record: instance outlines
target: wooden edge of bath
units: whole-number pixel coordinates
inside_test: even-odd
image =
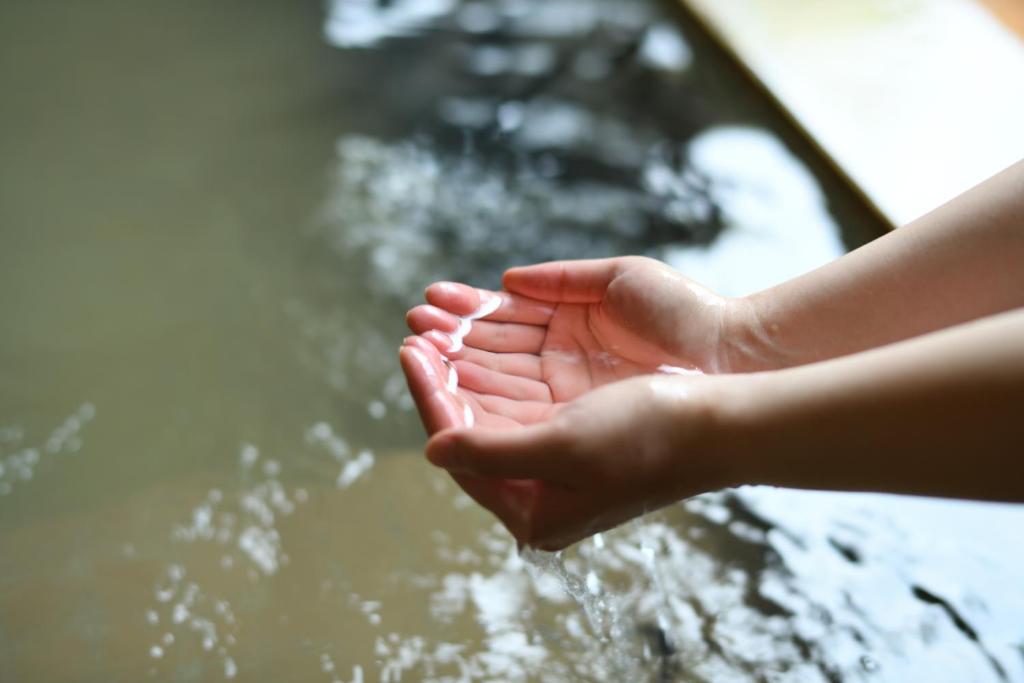
[[[899,4],[878,0],[857,3],[774,3],[767,0],[677,0],[681,9],[728,53],[860,198],[889,226],[899,226],[931,210],[1020,159],[1024,149],[1024,79],[1024,5],[1012,0],[912,0]]]
[[[709,20],[708,16],[701,12],[688,0],[670,0],[676,4],[678,10],[682,12],[711,39],[738,68],[754,87],[765,96],[775,109],[809,147],[877,220],[881,227],[890,230],[896,227],[890,219],[850,176],[846,172],[842,166],[792,112],[778,95],[758,74],[735,48],[734,44],[723,35],[715,22]]]

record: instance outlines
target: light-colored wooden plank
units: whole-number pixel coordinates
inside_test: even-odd
[[[915,219],[1024,156],[1024,43],[1005,22],[1024,14],[1024,3],[989,0],[1003,21],[975,0],[681,0],[730,49],[885,217],[896,226]]]

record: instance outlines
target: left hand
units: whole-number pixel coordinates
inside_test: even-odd
[[[407,319],[416,336],[407,338],[399,355],[413,396],[429,434],[472,427],[432,441],[428,453],[449,439],[509,439],[538,436],[537,447],[547,438],[573,437],[578,445],[594,442],[587,434],[604,434],[622,449],[610,455],[628,468],[645,415],[653,407],[640,399],[642,382],[615,389],[590,399],[589,392],[622,379],[650,374],[662,364],[714,370],[716,348],[706,344],[719,336],[723,307],[705,290],[651,259],[626,258],[546,264],[509,271],[504,280],[509,291],[494,293],[454,283],[437,283],[426,290],[431,305],[412,308]],[[562,545],[596,529],[641,513],[651,501],[606,500],[618,512],[598,513],[596,499],[569,516],[567,511],[545,513],[543,505],[559,507],[545,491],[554,491],[555,479],[485,473],[478,467],[452,467],[459,484],[482,505],[495,512],[521,542]],[[461,349],[453,352],[450,333],[458,329],[458,316],[476,312],[487,297],[501,297],[499,309],[474,324]],[[449,372],[442,351],[458,371],[459,385],[454,395],[447,387]],[[620,439],[607,432],[613,423],[621,429]],[[557,516],[565,520],[565,529],[551,526]],[[582,410],[566,408],[581,398]],[[578,425],[570,425],[563,415],[573,416]],[[601,422],[584,416],[591,409]],[[596,481],[593,470],[581,474]],[[436,456],[435,463],[445,465],[443,456]]]
[[[477,489],[475,498],[499,517],[519,543],[553,551],[687,496],[731,484],[725,461],[714,448],[717,420],[711,419],[714,388],[719,378],[658,376],[645,375],[605,385],[557,408],[548,419],[515,428],[455,428],[438,432],[427,445],[427,458]],[[479,488],[483,481],[493,487],[489,495]]]

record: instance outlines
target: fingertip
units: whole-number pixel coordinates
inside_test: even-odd
[[[450,470],[455,463],[454,455],[462,430],[455,428],[449,428],[434,434],[427,443],[425,453],[427,459],[432,465]]]
[[[459,325],[458,316],[441,307],[430,304],[423,304],[410,309],[406,314],[406,323],[412,332],[419,334],[435,329],[452,332],[458,329]]]
[[[502,285],[505,290],[510,291],[514,291],[513,288],[516,279],[518,278],[520,273],[523,269],[523,267],[514,267],[506,270],[502,276]]]
[[[442,353],[451,354],[459,350],[450,336],[438,330],[431,330],[422,334],[422,338],[428,342],[438,351]]]
[[[429,286],[425,291],[425,298],[430,304],[459,316],[471,314],[477,310],[480,304],[478,292],[474,287],[465,284],[453,282],[438,282]]]

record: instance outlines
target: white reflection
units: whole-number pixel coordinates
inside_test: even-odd
[[[720,207],[726,224],[721,234],[707,247],[671,247],[665,250],[664,258],[688,276],[727,295],[742,295],[770,286],[813,269],[846,253],[835,221],[829,213],[823,191],[809,170],[774,136],[764,130],[748,127],[716,127],[700,134],[688,145],[689,168],[679,173],[656,161],[648,165],[644,178],[654,187],[687,187],[682,173],[698,173],[707,179],[711,201]]]
[[[324,33],[327,40],[335,45],[345,48],[360,48],[371,47],[385,38],[413,33],[428,22],[451,11],[455,4],[454,0],[392,0],[388,2],[377,0],[332,0],[328,6],[328,14],[324,24]]]
[[[375,455],[370,449],[363,449],[353,456],[350,447],[344,438],[336,434],[331,426],[325,422],[317,422],[306,431],[305,439],[307,443],[327,453],[332,459],[341,464],[341,469],[336,479],[336,488],[347,488],[370,471],[375,462]],[[381,407],[376,410],[386,409],[383,403],[375,400],[371,405],[377,404]]]
[[[82,404],[58,425],[51,432],[42,444],[31,446],[24,445],[25,431],[20,425],[0,426],[0,497],[9,494],[18,486],[33,479],[39,467],[47,466],[57,458],[77,453],[82,447],[81,430],[95,418],[96,410],[92,403],[87,402]]]
[[[693,59],[692,51],[677,27],[669,22],[660,22],[650,27],[645,34],[640,49],[640,57],[643,62],[652,68],[672,72],[681,72],[686,70],[690,65]]]
[[[289,561],[276,525],[280,518],[292,514],[308,497],[303,489],[288,490],[278,479],[280,464],[274,460],[262,458],[259,448],[252,444],[243,444],[238,451],[245,486],[236,491],[210,489],[202,501],[191,510],[188,521],[173,528],[169,536],[174,543],[209,544],[220,559],[215,568],[224,574],[240,573],[251,582],[277,574]],[[166,629],[149,651],[152,658],[159,659],[183,642],[196,643],[200,648],[218,659],[225,678],[233,678],[239,670],[232,654],[239,630],[234,610],[230,602],[204,589],[198,578],[191,578],[192,571],[182,563],[171,563],[154,586],[154,603],[144,611],[145,622],[155,629],[163,624]],[[204,566],[195,568],[196,574],[212,569]]]

